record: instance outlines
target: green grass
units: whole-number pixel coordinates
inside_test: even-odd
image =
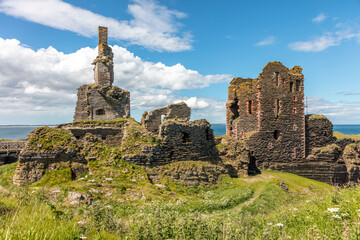
[[[339,132],[333,132],[333,136],[340,140],[343,139],[350,139],[358,141],[360,140],[360,134],[356,135],[349,135],[343,134]]]
[[[29,134],[28,144],[32,147],[33,150],[48,152],[54,151],[54,150],[59,148],[70,149],[76,149],[76,141],[75,139],[69,130],[58,128],[42,127],[36,129]]]
[[[40,182],[23,188],[14,188],[11,183],[11,177],[15,169],[15,164],[0,166],[0,185],[12,189],[14,194],[0,194],[0,239],[79,239],[83,237],[90,239],[355,239],[359,238],[360,206],[360,186],[340,189],[292,174],[272,171],[264,171],[257,176],[234,178],[224,176],[220,179],[218,185],[210,187],[186,187],[171,181],[163,182],[164,187],[158,187],[148,182],[144,169],[116,158],[110,164],[107,160],[112,158],[114,153],[104,149],[102,158],[89,164],[90,172],[76,180],[72,180],[68,168],[64,167],[46,174]],[[68,206],[67,195],[69,191],[81,192],[94,200],[91,205]],[[280,186],[281,181],[288,186],[289,192],[282,190]],[[56,188],[60,193],[55,196],[52,191]],[[111,182],[104,178],[112,178]],[[77,224],[80,220],[85,224]],[[335,212],[328,211],[335,208]]]
[[[309,114],[309,119],[329,119],[325,116],[320,114],[311,114],[310,116]]]
[[[17,164],[18,163],[13,163],[11,164],[7,164],[0,167],[0,186],[1,186],[9,190],[15,189],[15,187],[12,182],[12,177],[15,171]]]

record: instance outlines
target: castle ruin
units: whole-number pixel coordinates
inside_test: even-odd
[[[304,115],[304,78],[301,67],[296,66],[289,70],[279,62],[270,62],[264,68],[257,79],[233,78],[228,89],[228,101],[226,105],[226,131],[228,136],[245,142],[250,152],[250,161],[248,167],[248,173],[258,173],[260,168],[288,172],[334,185],[344,184],[350,181],[358,181],[360,168],[358,162],[348,158],[352,154],[357,155],[357,151],[351,143],[355,141],[348,139],[347,141],[336,139],[333,135],[333,125],[324,115]]]
[[[236,78],[232,80],[228,89],[228,101],[226,105],[226,125],[227,135],[231,136],[237,139],[249,138],[248,144],[251,150],[253,161],[256,160],[259,167],[268,167],[273,161],[284,162],[291,162],[305,157],[305,127],[304,104],[304,88],[303,84],[304,78],[300,67],[296,66],[290,70],[278,62],[267,63],[257,79],[250,79]]]
[[[95,83],[83,85],[78,89],[77,97],[78,97],[75,110],[74,121],[85,120],[112,120],[118,118],[126,118],[130,117],[130,92],[127,91],[115,86],[112,86],[114,80],[113,61],[113,55],[111,47],[107,45],[107,37],[108,31],[106,27],[101,27],[100,25],[98,35],[98,55],[95,59],[92,64],[95,65],[94,70],[94,75]]]
[[[134,164],[143,166],[146,170],[150,181],[161,179],[161,169],[165,170],[166,176],[187,185],[199,185],[214,184],[222,173],[235,177],[259,173],[261,169],[277,170],[296,174],[334,185],[340,185],[350,181],[358,182],[360,178],[360,145],[353,139],[338,139],[333,136],[333,125],[324,115],[304,115],[304,78],[301,67],[295,66],[290,70],[279,62],[269,62],[256,79],[233,78],[228,89],[228,101],[226,105],[226,135],[215,138],[209,122],[203,119],[190,122],[191,109],[184,103],[173,104],[144,113],[140,124],[130,117],[130,93],[113,85],[114,78],[112,48],[107,45],[107,28],[99,26],[99,36],[98,55],[94,61],[94,83],[84,85],[79,88],[74,118],[74,122],[60,125],[54,128],[39,128],[30,133],[24,148],[19,155],[19,161],[13,179],[15,185],[23,185],[40,180],[46,173],[59,169],[65,165],[70,168],[73,179],[88,171],[88,162],[100,160],[96,150],[103,146],[112,147],[112,159],[121,159]],[[60,138],[60,145],[44,147],[42,139],[54,140],[55,145]],[[166,170],[166,167],[175,162],[181,162],[177,167]],[[178,167],[184,163],[185,168]],[[192,161],[197,161],[197,166]]]

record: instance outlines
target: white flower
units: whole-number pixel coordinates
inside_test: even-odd
[[[347,213],[342,213],[341,216],[349,216],[349,214]]]
[[[311,201],[310,200],[306,200],[307,203]]]
[[[277,223],[276,226],[281,227],[285,226],[281,223]]]
[[[294,207],[294,211],[297,211],[299,209],[295,208]]]
[[[360,212],[360,209],[357,209],[358,212]]]
[[[267,223],[267,225],[271,226],[272,225],[274,224],[272,223]]]
[[[327,208],[327,212],[328,211],[332,213],[340,211],[339,210],[339,208]]]
[[[341,219],[342,218],[338,215],[332,215],[333,218]]]

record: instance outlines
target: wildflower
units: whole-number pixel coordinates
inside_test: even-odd
[[[276,226],[281,227],[285,226],[281,223],[277,223]]]
[[[349,214],[347,213],[342,213],[341,216],[349,216]]]
[[[294,207],[294,211],[297,211],[299,209],[295,208]]]
[[[360,212],[360,209],[357,209],[358,212]]]
[[[309,201],[311,200],[306,200],[307,203],[311,202]]]
[[[266,224],[270,226],[274,224],[270,222],[271,223],[268,223]]]
[[[342,218],[338,215],[332,215],[332,217],[337,219],[341,219]]]
[[[340,211],[339,210],[339,208],[327,208],[327,212],[328,211],[332,213]]]

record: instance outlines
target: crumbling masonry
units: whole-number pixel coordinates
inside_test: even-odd
[[[338,140],[333,137],[333,125],[324,115],[304,115],[304,78],[301,67],[296,66],[289,70],[279,62],[271,62],[266,65],[257,79],[251,79],[233,78],[228,89],[228,101],[226,107],[226,125],[227,135],[239,140],[243,140],[250,149],[250,162],[248,168],[249,173],[256,172],[260,169],[270,169],[293,173],[309,178],[335,185],[342,184],[352,181],[358,182],[360,173],[359,148],[353,140]]]
[[[130,117],[130,93],[127,91],[115,86],[112,86],[114,80],[113,61],[113,55],[111,47],[107,45],[107,27],[99,27],[99,34],[98,55],[92,64],[95,65],[94,72],[95,84],[88,84],[81,86],[78,90],[77,96],[78,96],[74,118],[74,121],[85,120],[111,120],[117,118],[126,118]]]
[[[107,44],[107,28],[99,27],[99,52],[93,63],[95,65],[94,72],[95,83],[81,86],[78,91],[78,98],[73,123],[62,124],[53,129],[41,128],[35,130],[29,134],[29,139],[19,157],[19,162],[13,178],[14,185],[22,185],[40,180],[47,172],[57,170],[64,166],[70,167],[72,175],[75,178],[88,170],[87,162],[98,160],[95,146],[103,144],[121,149],[118,157],[134,164],[141,165],[147,169],[149,179],[153,181],[161,178],[160,172],[165,171],[166,176],[187,185],[215,184],[220,175],[228,173],[228,168],[222,162],[215,144],[214,135],[209,123],[204,119],[190,122],[191,109],[184,103],[172,104],[166,107],[153,110],[149,113],[145,112],[141,124],[130,118],[130,93],[112,85],[114,80],[113,67],[113,54],[111,49]],[[57,132],[57,136],[62,134],[68,139],[68,143],[53,150],[42,149],[42,145],[37,143],[35,139],[40,139],[48,134],[52,135],[52,131]],[[171,163],[183,161],[192,166],[190,170],[179,167],[175,167],[171,172],[161,168]],[[89,120],[112,120],[110,121],[87,121]],[[238,173],[238,169],[232,173]]]
[[[227,135],[215,139],[209,122],[205,120],[189,121],[191,110],[185,103],[172,104],[143,114],[141,124],[130,118],[130,93],[112,85],[114,80],[113,63],[113,52],[107,44],[107,28],[99,26],[99,38],[98,55],[93,63],[95,83],[81,86],[78,90],[78,98],[73,123],[59,125],[55,128],[39,128],[30,133],[24,148],[19,155],[19,162],[13,178],[14,185],[22,185],[40,180],[48,172],[67,167],[71,169],[71,174],[74,179],[88,171],[88,162],[99,160],[97,149],[104,145],[112,147],[113,158],[121,158],[131,163],[144,166],[150,181],[156,181],[165,176],[186,185],[201,185],[214,184],[222,173],[233,177],[256,173],[263,169],[268,169],[289,172],[331,184],[343,184],[349,182],[358,182],[360,178],[360,143],[352,139],[337,139],[333,137],[332,124],[327,118],[321,115],[304,115],[304,78],[301,67],[296,66],[289,70],[279,62],[268,63],[257,79],[248,79],[236,78],[232,80],[228,89],[228,101],[226,105],[226,125]],[[44,148],[44,139],[53,143]],[[112,120],[110,121],[88,121],[90,120]],[[9,150],[7,144],[6,155]]]
[[[267,167],[275,161],[280,162],[291,162],[297,159],[301,159],[305,157],[305,127],[304,104],[304,89],[303,85],[304,77],[300,67],[295,67],[290,70],[278,62],[273,62],[267,64],[257,79],[248,79],[236,78],[232,80],[228,89],[228,98],[226,116],[227,135],[232,136],[237,139],[241,139],[245,138],[249,139],[248,144],[252,152],[252,158],[260,168]]]

